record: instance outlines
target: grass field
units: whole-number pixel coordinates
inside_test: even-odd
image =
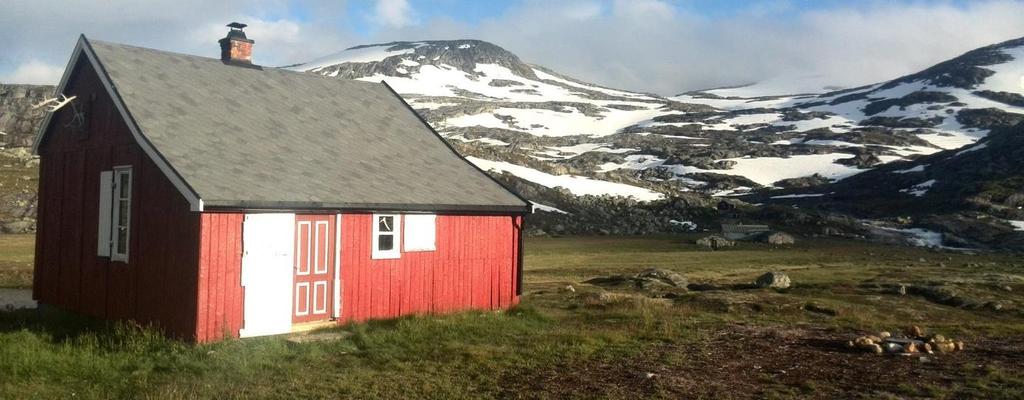
[[[32,265],[34,254],[34,235],[4,235],[0,234],[0,288],[9,287],[30,287],[32,280]]]
[[[521,307],[505,312],[470,312],[447,316],[422,316],[338,327],[351,336],[337,341],[294,343],[277,336],[194,346],[166,340],[150,329],[91,321],[62,314],[31,311],[0,312],[0,398],[246,398],[251,397],[414,398],[1024,398],[1024,338],[1024,260],[1012,254],[969,255],[847,241],[806,240],[786,249],[746,243],[731,251],[700,251],[688,236],[636,238],[538,238],[526,240],[526,285]],[[897,331],[914,324],[967,342],[967,351],[926,357],[877,356],[848,350],[842,344],[860,334],[882,330]],[[581,283],[593,277],[636,273],[652,266],[682,273],[692,282],[716,284],[723,290],[692,291],[673,298],[657,298],[643,291],[608,289]],[[897,283],[945,287],[967,301],[967,306],[949,306],[921,296],[894,294],[888,285]],[[21,269],[31,253],[31,238],[0,236],[0,269]],[[771,270],[787,272],[795,287],[782,291],[743,288],[760,274]],[[27,280],[5,278],[4,285],[23,285]],[[998,303],[1004,307],[973,307]]]

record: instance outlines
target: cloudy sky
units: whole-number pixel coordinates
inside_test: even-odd
[[[490,41],[518,54],[524,61],[543,65],[574,77],[613,87],[667,94],[697,89],[775,80],[798,80],[852,86],[890,79],[922,68],[980,46],[1024,36],[1024,0],[903,1],[763,0],[508,0],[331,0],[309,1],[279,0],[154,0],[147,2],[128,0],[3,0],[0,6],[0,83],[56,83],[79,33],[93,38],[213,57],[219,56],[216,41],[225,34],[227,21],[248,22],[247,34],[256,41],[253,58],[261,65],[284,65],[305,61],[360,44],[399,40],[475,38]]]

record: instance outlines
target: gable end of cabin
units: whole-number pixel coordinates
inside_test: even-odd
[[[140,143],[100,67],[87,53],[84,37],[79,43],[56,92],[76,99],[47,116],[34,148],[40,159],[39,201],[33,297],[42,304],[105,319],[129,319],[158,326],[172,336],[188,339],[194,338],[200,213],[192,212],[192,205]]]

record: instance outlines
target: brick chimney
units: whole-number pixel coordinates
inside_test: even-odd
[[[242,29],[248,25],[236,22],[226,25],[231,28],[226,37],[219,40],[221,48],[221,58],[225,63],[248,64],[252,64],[252,46],[254,41],[246,38],[246,36]]]

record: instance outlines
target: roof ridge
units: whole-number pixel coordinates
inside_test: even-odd
[[[103,45],[124,47],[125,48],[169,55],[187,57],[201,60],[215,64],[226,65],[221,59],[199,55],[153,48],[97,39],[91,39],[82,34],[81,36],[85,39],[87,43],[94,44],[94,43]],[[300,76],[322,79],[326,81],[338,81],[335,79],[319,74],[289,69],[282,67],[252,64],[264,70],[271,70],[297,74]],[[379,83],[377,82],[352,79],[343,81],[350,82],[358,82],[361,84],[371,84],[375,85]]]

